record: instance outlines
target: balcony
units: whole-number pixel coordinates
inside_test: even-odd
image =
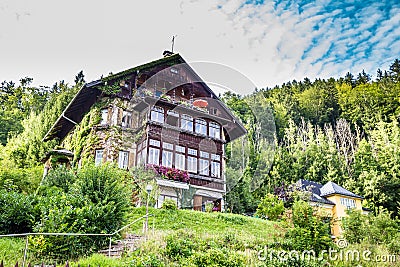
[[[145,167],[152,170],[163,179],[157,179],[157,183],[161,185],[185,189],[188,189],[188,184],[213,189],[220,191],[224,191],[224,180],[209,177],[205,177],[198,175],[194,174],[190,174],[186,171],[173,168],[156,165],[149,164]]]
[[[203,113],[210,114],[209,109],[208,111],[207,104],[208,104],[206,100],[199,99],[193,100],[195,99],[190,99],[177,95],[174,92],[162,93],[166,91],[165,87],[159,90],[143,89],[137,91],[135,97],[144,99],[144,98],[148,97],[152,98],[157,101],[161,101],[175,105],[178,105],[184,107],[189,108],[193,110],[202,112]]]

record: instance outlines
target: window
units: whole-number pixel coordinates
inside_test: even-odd
[[[188,156],[187,161],[188,166],[187,169],[189,172],[197,173],[197,158],[195,157]]]
[[[131,120],[132,116],[130,112],[126,111],[123,111],[122,120],[122,127],[126,127],[127,128],[131,127]]]
[[[354,199],[344,198],[340,198],[340,201],[341,205],[342,205],[348,208],[348,209],[355,208],[356,206],[355,200]]]
[[[171,151],[163,150],[162,153],[162,166],[168,167],[172,167],[172,162],[173,152]]]
[[[96,150],[95,153],[95,166],[96,166],[100,165],[103,161],[103,150]]]
[[[163,142],[163,148],[166,149],[173,150],[173,145],[171,143]]]
[[[215,154],[211,154],[211,159],[213,160],[220,161],[220,155]]]
[[[210,122],[209,125],[209,136],[211,137],[220,139],[221,138],[220,133],[221,133],[220,130],[220,126],[219,124],[214,122]]]
[[[121,151],[119,152],[118,163],[118,167],[122,169],[126,169],[128,168],[128,164],[129,152],[125,151]]]
[[[185,130],[193,131],[193,117],[189,115],[185,114],[182,114],[181,121],[181,128]]]
[[[102,109],[101,112],[101,125],[107,125],[108,123],[108,109]]]
[[[177,145],[176,145],[175,149],[177,153],[178,152],[181,153],[185,153],[185,147]]]
[[[152,146],[160,147],[160,141],[152,139],[149,140],[149,145]]]
[[[200,157],[199,162],[199,173],[200,175],[204,175],[208,176],[209,174],[209,160],[205,159],[201,159]]]
[[[220,163],[218,162],[212,161],[211,164],[211,176],[214,177],[220,178]]]
[[[148,162],[150,164],[159,165],[159,158],[160,150],[157,148],[150,147],[149,149]]]
[[[195,132],[197,133],[206,135],[207,133],[207,122],[205,120],[201,119],[196,119],[195,122]]]
[[[209,158],[209,153],[208,152],[200,151],[200,157],[205,158]]]
[[[197,156],[197,150],[196,149],[188,148],[188,154],[190,155]]]
[[[164,122],[164,109],[160,107],[156,107],[155,105],[151,111],[150,115],[150,119],[153,121],[159,122],[162,123]]]
[[[175,156],[175,167],[176,169],[185,170],[185,156],[182,154],[178,154],[178,152]]]
[[[214,108],[215,107],[210,107],[209,109],[209,113],[212,115],[217,115],[218,113],[218,109]]]
[[[184,156],[185,151],[185,147],[177,145],[175,147],[175,168],[183,170],[185,170],[185,154]]]

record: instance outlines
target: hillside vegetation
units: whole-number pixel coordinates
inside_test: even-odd
[[[132,255],[119,261],[107,260],[98,255],[89,256],[108,243],[106,239],[86,238],[36,237],[31,239],[31,259],[75,259],[87,257],[87,263],[99,261],[112,266],[321,266],[324,262],[314,260],[287,262],[258,260],[257,253],[264,246],[285,251],[311,249],[320,252],[334,246],[329,237],[329,222],[314,215],[312,208],[299,197],[288,203],[274,195],[277,189],[287,191],[288,186],[302,178],[322,183],[332,181],[365,198],[362,205],[372,210],[371,215],[351,214],[345,225],[345,236],[352,247],[362,250],[370,250],[375,254],[400,254],[399,218],[400,212],[400,60],[395,60],[387,70],[378,70],[375,78],[364,72],[339,78],[293,81],[271,88],[263,88],[244,96],[228,92],[220,96],[247,128],[248,135],[226,145],[227,168],[226,173],[228,192],[225,201],[227,212],[261,216],[271,221],[238,215],[217,213],[207,214],[190,211],[154,210],[154,235]],[[127,172],[106,164],[98,168],[89,163],[78,168],[52,170],[42,183],[42,160],[48,151],[57,147],[57,140],[43,142],[43,137],[84,82],[82,71],[76,77],[75,84],[70,85],[60,82],[51,87],[32,87],[32,78],[24,78],[18,83],[4,81],[0,85],[0,232],[4,234],[28,232],[96,232],[111,233],[145,211],[141,208],[133,208],[132,199],[148,197],[133,171]],[[23,246],[22,240],[0,239],[1,254],[8,262],[13,261]],[[331,262],[337,266],[354,266],[356,262],[336,261]],[[374,261],[358,261],[364,266],[377,266]],[[139,233],[142,226],[138,225],[130,231]],[[286,214],[294,214],[290,219]]]

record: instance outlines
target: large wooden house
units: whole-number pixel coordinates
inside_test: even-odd
[[[79,91],[47,134],[45,139],[58,139],[63,147],[74,152],[74,159],[78,165],[84,154],[93,157],[96,164],[107,161],[116,162],[120,168],[129,169],[142,164],[154,169],[161,174],[157,180],[161,192],[156,206],[160,206],[165,199],[174,199],[179,206],[186,208],[190,207],[199,210],[203,209],[206,202],[214,202],[214,210],[223,210],[223,197],[226,192],[224,171],[225,163],[224,145],[247,133],[240,122],[201,79],[179,54],[175,54],[165,51],[162,58],[86,84]],[[77,141],[77,135],[82,136],[83,132],[90,135]]]

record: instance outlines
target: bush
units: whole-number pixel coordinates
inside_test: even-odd
[[[218,267],[234,267],[247,266],[246,262],[246,258],[242,255],[224,248],[220,249],[215,248],[211,248],[203,252],[197,252],[191,257],[190,261],[194,263],[195,266],[202,267],[207,267],[211,266]]]
[[[0,166],[0,188],[4,189],[8,191],[16,191],[26,193],[33,193],[38,187],[43,175],[43,166],[38,166],[27,168],[9,168],[4,166]]]
[[[42,219],[35,224],[35,232],[72,233],[112,233],[121,227],[125,221],[125,215],[130,203],[130,191],[122,179],[127,173],[110,165],[106,164],[98,167],[92,165],[84,166],[78,173],[77,181],[66,194],[61,188],[53,187],[49,190],[43,190],[47,194],[41,197],[38,206]],[[55,236],[36,236],[31,239],[33,246],[34,255],[43,258],[63,260],[70,259],[74,259],[80,256],[88,255],[106,246],[109,237],[93,236],[81,236],[77,237]]]
[[[383,244],[387,244],[391,242],[396,235],[400,230],[400,226],[398,221],[390,218],[390,213],[383,211],[380,212],[376,217],[371,214],[367,215],[363,215],[360,211],[350,210],[349,209],[347,217],[343,219],[344,237],[351,243],[359,243],[364,240],[367,240],[372,243]]]
[[[295,250],[299,251],[310,250],[310,249],[314,250],[317,255],[320,251],[328,249],[333,243],[330,237],[330,228],[328,224],[321,221],[321,218],[313,214],[313,209],[307,202],[300,200],[293,203],[292,218],[294,228],[290,229],[285,235],[286,241],[283,246],[284,249],[289,250]]]
[[[189,235],[184,232],[182,232],[178,231],[176,234],[170,235],[166,237],[166,242],[167,242],[165,250],[166,255],[170,258],[173,259],[178,259],[182,257],[185,258],[191,256],[198,248],[199,247],[195,244],[193,236],[190,239]]]
[[[272,194],[267,194],[262,200],[258,206],[257,210],[255,215],[260,217],[262,218],[266,218],[270,220],[276,220],[283,214],[284,210],[285,210],[283,201],[279,200],[278,201],[278,197]]]
[[[129,266],[134,267],[161,267],[165,266],[165,265],[160,258],[156,255],[152,253],[149,253],[145,256],[135,256],[131,261]]]
[[[76,177],[73,172],[69,169],[68,170],[65,166],[61,165],[61,166],[49,171],[48,175],[45,177],[42,183],[42,186],[49,187],[55,186],[56,187],[61,188],[64,192],[68,192],[70,188],[70,187],[75,181]]]
[[[361,211],[353,210],[348,210],[347,213],[348,216],[342,219],[342,223],[344,232],[344,237],[348,242],[353,243],[359,243],[366,238],[368,234],[367,225],[367,216],[363,215]]]
[[[0,234],[8,234],[23,233],[32,232],[32,228],[34,223],[35,218],[34,213],[35,215],[34,209],[35,197],[27,196],[21,193],[13,192],[8,192],[3,189],[0,193]]]
[[[177,206],[175,201],[171,199],[166,199],[162,204],[162,209],[171,210],[177,210]]]

